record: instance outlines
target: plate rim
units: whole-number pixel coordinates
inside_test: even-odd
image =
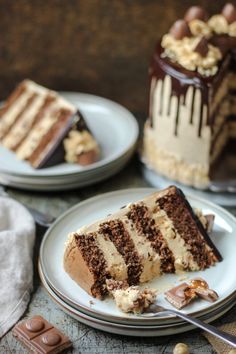
[[[164,329],[165,330],[169,329],[180,328],[185,325],[189,325],[185,321],[172,325],[163,325],[165,326],[157,325],[147,325],[149,326],[143,325],[139,326],[135,325],[131,325],[116,323],[94,317],[80,311],[74,308],[69,304],[68,304],[56,294],[47,282],[42,271],[39,261],[38,265],[39,275],[43,286],[47,293],[53,301],[67,313],[73,314],[74,316],[78,317],[87,318],[88,321],[96,323],[100,322],[101,325],[105,325],[109,327],[111,326],[115,328],[119,327],[121,330],[123,326],[123,328],[127,330],[143,331],[145,326],[148,331],[153,330],[160,330]],[[234,306],[236,302],[236,298],[227,304],[225,304],[219,309],[220,315],[216,318],[220,318]],[[208,319],[210,323],[215,320],[216,310],[213,310],[214,315]],[[183,332],[191,330],[190,328]],[[76,318],[76,320],[80,321],[80,319]],[[223,313],[221,312],[223,307]],[[206,321],[205,317],[203,321]],[[195,326],[191,328],[197,328]],[[212,316],[212,313],[209,315]],[[164,334],[160,334],[160,336]]]
[[[88,203],[94,202],[107,196],[119,195],[120,193],[124,194],[128,192],[139,193],[137,192],[146,193],[151,193],[158,190],[157,188],[142,187],[140,188],[135,188],[121,189],[100,194],[86,199],[76,204],[60,215],[50,227],[45,234],[41,243],[40,248],[39,254],[39,258],[42,268],[43,273],[49,284],[52,286],[52,281],[48,278],[50,278],[45,270],[43,259],[43,253],[44,245],[47,239],[54,228],[59,223],[71,213],[72,213],[79,207],[83,207]],[[208,207],[210,207],[220,211],[221,213],[226,214],[236,226],[236,218],[229,212],[220,206],[203,198],[193,195],[185,194],[186,198],[195,199],[196,201],[204,203]],[[202,310],[191,312],[193,316],[199,313],[206,312],[208,309],[218,305],[223,301],[230,297],[232,294],[236,294],[236,289],[226,297],[219,302],[210,304],[208,308]],[[138,321],[133,317],[123,317],[111,316],[106,314],[101,311],[99,314],[104,317],[115,318],[126,320]],[[98,313],[90,308],[76,303],[76,306],[80,308],[89,313]],[[57,293],[64,298],[68,300],[66,296],[61,294],[58,290]],[[169,320],[172,317],[174,318],[174,316],[167,316]],[[73,301],[69,300],[69,302],[74,303]]]

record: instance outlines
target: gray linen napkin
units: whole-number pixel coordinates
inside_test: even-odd
[[[35,234],[35,224],[33,218],[23,206],[17,202],[7,197],[0,197],[0,338],[16,323],[23,314],[27,307],[30,297],[30,293],[32,289],[33,271],[32,257]]]

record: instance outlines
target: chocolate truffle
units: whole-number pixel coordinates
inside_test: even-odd
[[[184,17],[185,21],[188,22],[189,22],[196,19],[203,21],[206,21],[208,17],[207,13],[206,12],[202,7],[196,6],[191,6],[187,11]]]
[[[179,40],[184,38],[185,37],[191,37],[191,33],[188,24],[183,20],[177,20],[170,29],[169,33],[176,39]]]
[[[236,10],[233,4],[231,3],[227,3],[222,10],[222,14],[225,18],[229,24],[230,24],[236,21]]]

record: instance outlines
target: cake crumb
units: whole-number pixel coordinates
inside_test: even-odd
[[[94,303],[91,299],[89,302],[90,306],[94,305]]]
[[[116,281],[110,278],[107,282],[107,288],[110,293],[113,297],[118,308],[122,311],[126,313],[130,312],[136,314],[142,313],[146,309],[155,302],[157,294],[157,290],[153,289],[146,288],[142,290],[139,286],[130,286],[125,282],[120,281]]]

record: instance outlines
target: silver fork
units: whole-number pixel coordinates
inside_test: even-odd
[[[174,309],[166,308],[163,307],[156,304],[152,304],[145,312],[145,313],[138,315],[146,318],[150,318],[158,316],[161,313],[165,312],[169,312],[170,314],[174,314],[179,317],[192,324],[208,332],[226,342],[230,345],[236,348],[236,336],[227,333],[215,327],[200,320],[185,314],[181,312]]]
[[[33,217],[36,223],[39,225],[47,228],[51,226],[52,224],[56,219],[56,218],[52,216],[41,212],[33,208],[28,206],[21,202],[20,202],[31,214]],[[9,197],[9,195],[4,189],[1,185],[0,188],[0,196],[7,197]]]

